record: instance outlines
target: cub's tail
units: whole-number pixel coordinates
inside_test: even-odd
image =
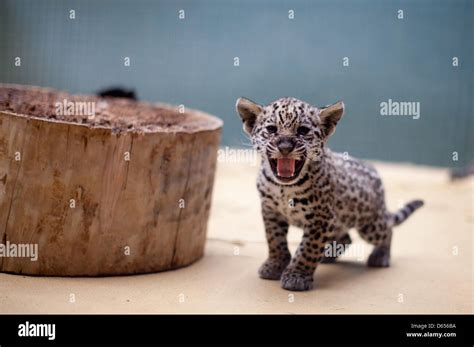
[[[413,200],[405,205],[404,207],[397,211],[397,212],[390,215],[390,222],[391,226],[396,226],[402,223],[414,212],[419,208],[425,204],[422,200]]]

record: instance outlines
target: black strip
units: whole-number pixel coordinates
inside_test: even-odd
[[[2,315],[0,319],[0,343],[2,347],[12,344],[82,344],[89,343],[112,344],[140,344],[151,343],[156,345],[169,344],[247,344],[270,345],[281,344],[293,345],[303,344],[318,345],[322,344],[405,345],[421,345],[430,344],[450,346],[460,345],[472,346],[474,341],[472,329],[474,322],[473,315],[412,315],[408,316],[396,315],[279,315],[275,316],[265,315],[143,315],[126,315],[122,316],[112,315],[38,315],[34,316],[12,315]],[[54,341],[50,341],[45,337],[18,337],[19,325],[27,322],[41,324],[54,322],[56,335]],[[441,336],[441,338],[422,335],[427,333],[455,333],[456,337]],[[422,333],[421,337],[408,337],[406,333]],[[291,312],[291,303],[288,303],[288,312]]]

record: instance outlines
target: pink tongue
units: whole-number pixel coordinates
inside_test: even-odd
[[[291,177],[294,175],[295,171],[295,159],[285,158],[279,158],[281,159],[277,159],[277,172],[278,176],[283,177]]]

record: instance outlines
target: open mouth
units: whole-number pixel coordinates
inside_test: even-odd
[[[269,163],[274,175],[281,181],[286,182],[292,181],[298,177],[304,164],[305,160],[303,159],[299,160],[292,158],[286,158],[285,157],[281,158],[273,159],[275,158],[269,158]]]

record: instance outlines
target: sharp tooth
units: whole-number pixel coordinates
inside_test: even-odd
[[[295,165],[296,161],[295,159],[287,158],[279,158],[277,161],[277,172],[278,176],[285,177],[289,178],[290,177],[294,176],[295,172]]]

